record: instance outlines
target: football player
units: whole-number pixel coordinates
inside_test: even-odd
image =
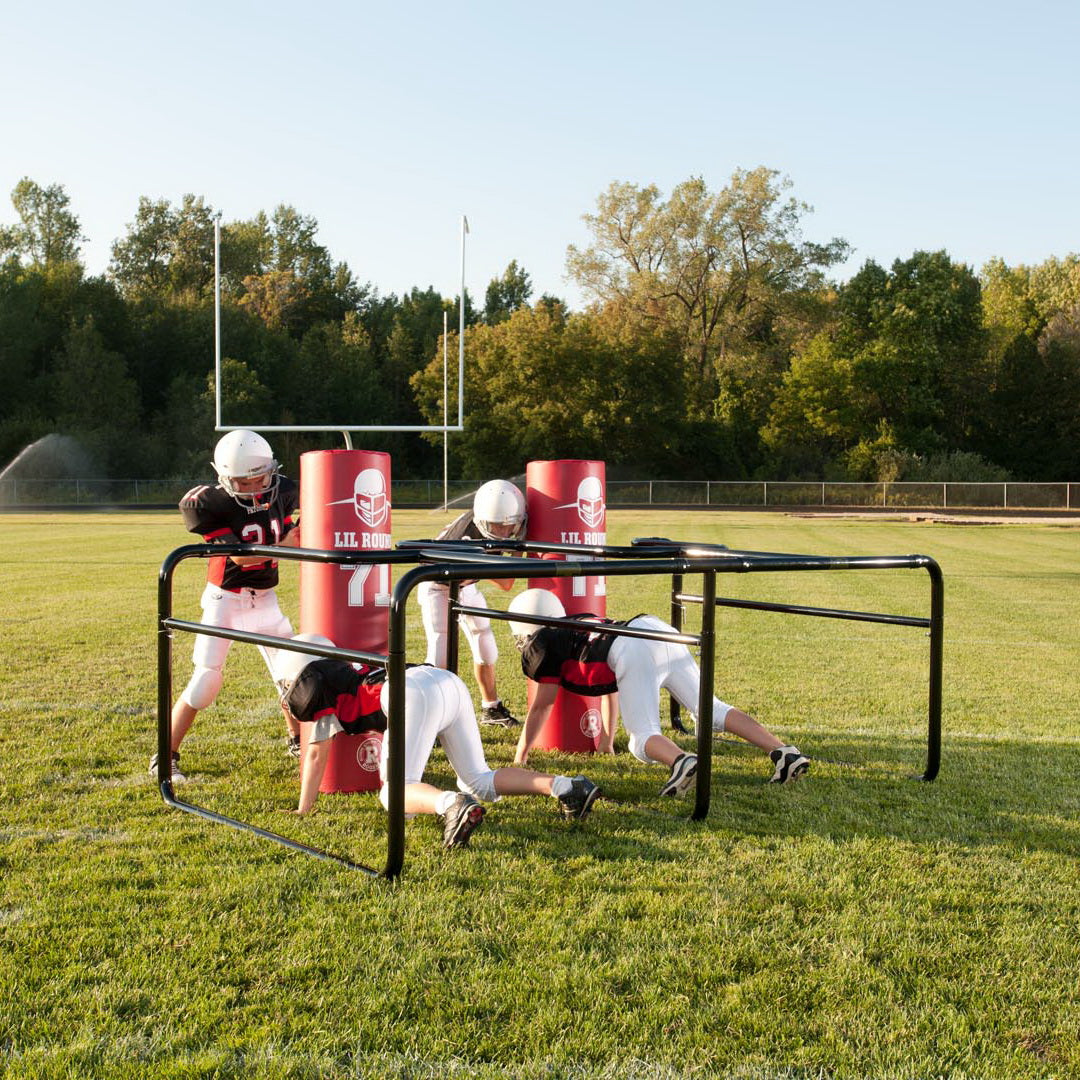
[[[299,546],[298,488],[295,482],[281,474],[268,441],[252,430],[232,430],[217,442],[212,463],[219,480],[216,485],[199,485],[187,492],[178,504],[186,528],[207,543],[232,543]],[[292,636],[292,627],[279,605],[275,589],[278,582],[278,561],[258,556],[220,556],[207,559],[207,582],[201,600],[204,624],[282,637]],[[185,780],[179,765],[179,748],[199,712],[213,703],[222,687],[224,664],[233,641],[196,634],[193,651],[194,673],[172,709],[171,759],[173,783]],[[299,729],[287,714],[289,753],[299,757]],[[259,647],[273,677],[274,656]],[[149,773],[157,775],[157,754],[150,761]]]
[[[665,688],[689,711],[695,715],[699,704],[700,672],[687,646],[653,639],[604,634],[602,625],[624,626],[674,633],[674,628],[654,615],[640,615],[626,622],[599,619],[597,632],[569,627],[510,621],[510,628],[522,656],[522,672],[537,685],[516,750],[515,763],[524,764],[553,706],[560,686],[583,696],[602,696],[602,732],[599,751],[612,753],[616,718],[620,707],[631,753],[643,763],[668,765],[671,774],[660,790],[661,796],[678,796],[690,786],[697,771],[697,755],[684,751],[660,731],[660,689]],[[713,698],[713,732],[728,731],[767,752],[775,769],[769,782],[784,783],[797,780],[807,772],[810,760],[793,745],[786,744],[747,714]],[[552,618],[565,618],[565,610],[556,595],[548,590],[533,588],[523,592],[509,604],[509,612]]]
[[[425,665],[408,668],[405,677],[405,813],[441,815],[445,848],[464,847],[486,813],[480,801],[494,801],[505,795],[546,795],[556,798],[566,819],[581,820],[587,816],[600,790],[585,777],[553,775],[515,767],[491,769],[486,762],[471,698],[461,678],[447,670]],[[307,814],[314,807],[327,763],[331,738],[342,732],[386,731],[389,691],[385,668],[351,664],[300,652],[279,650],[277,672],[283,706],[298,723],[312,725],[301,767],[301,789],[296,814]],[[423,781],[423,772],[437,739],[458,779],[458,792],[443,790]],[[390,739],[383,737],[380,773],[383,783],[379,799],[388,807],[387,768]],[[333,646],[333,642],[319,634],[299,634],[294,640]]]
[[[472,509],[463,513],[437,535],[436,540],[521,539],[525,535],[527,520],[525,497],[517,486],[506,480],[493,480],[484,484],[475,492]],[[519,723],[498,696],[495,669],[498,653],[497,643],[489,620],[483,616],[466,615],[462,622],[473,660],[474,676],[482,694],[480,724],[510,727]],[[445,668],[447,652],[447,619],[449,587],[443,583],[423,582],[417,588],[427,642],[426,663]],[[475,582],[461,582],[458,602],[471,607],[487,607],[485,598]],[[507,592],[514,586],[514,580],[493,580],[493,584]]]

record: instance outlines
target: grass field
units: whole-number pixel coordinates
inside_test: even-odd
[[[752,514],[611,512],[609,542],[659,534],[750,549],[823,554],[931,554],[945,571],[944,755],[937,782],[912,782],[925,761],[927,642],[922,630],[721,609],[718,617],[717,690],[817,759],[806,783],[776,789],[762,754],[727,739],[717,745],[709,820],[689,821],[690,802],[658,799],[662,774],[621,753],[605,760],[536,753],[536,767],[591,774],[607,795],[581,828],[562,823],[549,800],[511,799],[494,806],[468,850],[443,854],[432,818],[409,822],[404,878],[391,885],[166,808],[145,769],[154,746],[156,573],[165,554],[188,540],[174,513],[2,515],[0,526],[0,1076],[46,1077],[746,1078],[1080,1077],[1080,619],[1080,531],[1059,525],[958,526]],[[380,867],[385,859],[385,819],[373,796],[324,796],[312,818],[286,817],[298,790],[272,691],[253,649],[236,647],[218,705],[201,717],[183,752],[193,801]],[[922,571],[721,577],[720,594],[925,616],[929,581]],[[668,612],[667,583],[659,578],[610,580],[607,613]],[[203,564],[192,559],[177,573],[177,615],[196,619]],[[499,686],[518,711],[526,690],[504,629]],[[394,539],[434,535],[443,518],[423,512],[394,512]],[[490,761],[509,763],[514,735],[484,729]],[[297,618],[296,563],[283,564],[282,606]],[[177,646],[177,690],[188,675],[188,642]],[[449,784],[445,760],[435,752],[431,776]],[[410,631],[420,659],[419,612]]]

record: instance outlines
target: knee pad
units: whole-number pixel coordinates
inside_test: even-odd
[[[474,636],[471,643],[473,655],[475,662],[491,666],[495,665],[499,656],[496,638],[489,625]]]
[[[498,798],[494,781],[495,771],[489,769],[468,779],[459,776],[457,787],[462,791],[484,802],[494,802]]]
[[[715,698],[713,704],[713,721],[712,728],[714,733],[723,733],[726,729],[726,717],[733,707]]]
[[[645,750],[645,744],[653,733],[647,733],[643,734],[635,733],[629,733],[628,747],[632,755],[641,762],[648,764],[656,764],[655,760],[648,756]]]
[[[723,702],[719,699],[714,698],[713,705],[713,713],[712,730],[714,734],[723,734],[726,730],[726,719],[733,707]],[[691,731],[696,734],[698,730],[698,718],[696,706],[692,708],[686,707],[691,723]]]
[[[223,684],[223,671],[219,668],[197,667],[181,697],[190,707],[196,710],[201,710],[210,706],[216,698]]]

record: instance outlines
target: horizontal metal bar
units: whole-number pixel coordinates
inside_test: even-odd
[[[362,872],[372,877],[380,877],[380,872],[373,868],[301,843],[249,823],[243,822],[176,798],[172,791],[170,781],[161,782],[162,796],[167,805],[213,822],[223,824],[244,831],[250,832],[262,838],[272,841],[292,850],[315,857],[321,860],[336,863]]]
[[[929,628],[931,624],[930,618],[915,617],[803,606],[717,597],[715,601],[716,606],[720,606],[831,618],[853,621],[858,621]],[[688,603],[703,603],[701,596],[680,593],[675,596],[676,601]]]
[[[566,617],[560,618],[537,616],[521,613],[501,611],[497,609],[472,607],[463,605],[455,605],[455,611],[459,614],[470,614],[505,621],[523,622],[543,626],[557,626],[583,630],[590,633],[650,639],[694,646],[700,645],[700,636],[686,633],[660,631],[635,627],[615,626],[593,620]]]
[[[338,659],[348,663],[358,661],[386,666],[387,654],[319,645],[315,643],[296,641],[264,634],[224,628],[170,617],[161,620],[162,626],[170,629],[238,641],[268,648],[312,654]]]

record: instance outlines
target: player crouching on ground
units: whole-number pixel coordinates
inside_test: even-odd
[[[688,789],[697,771],[697,755],[685,752],[660,731],[660,690],[665,687],[683,707],[696,716],[699,699],[700,671],[686,646],[659,640],[613,635],[561,626],[543,626],[510,620],[510,628],[522,656],[522,668],[526,677],[538,684],[517,747],[515,762],[523,765],[553,707],[560,686],[584,696],[618,695],[617,702],[603,702],[600,751],[612,753],[616,715],[620,707],[632,755],[648,764],[662,763],[670,768],[669,778],[659,791],[662,796],[676,796]],[[795,747],[784,743],[747,714],[713,698],[713,730],[717,733],[728,731],[767,752],[775,769],[769,782],[784,783],[799,779],[808,769],[810,760]],[[509,612],[552,618],[566,617],[561,601],[549,590],[534,588],[523,592],[509,604]],[[654,615],[640,615],[626,622],[597,619],[598,623],[676,633],[674,628]]]
[[[405,699],[405,813],[442,816],[444,847],[465,847],[472,832],[481,824],[486,810],[478,800],[495,801],[505,795],[544,795],[556,798],[566,819],[583,820],[599,794],[599,788],[582,775],[571,778],[514,767],[490,770],[485,759],[475,713],[468,690],[456,674],[427,665],[407,669]],[[299,723],[313,725],[301,768],[301,791],[296,813],[307,814],[314,806],[326,767],[331,739],[340,732],[386,731],[389,693],[385,670],[297,652],[281,650],[278,677],[284,687],[281,703]],[[459,792],[445,791],[423,782],[422,775],[437,738],[458,778]],[[389,736],[384,736],[380,769],[383,786],[379,796],[385,808],[388,804],[387,771]],[[293,639],[332,647],[334,643],[320,634],[301,634]]]

